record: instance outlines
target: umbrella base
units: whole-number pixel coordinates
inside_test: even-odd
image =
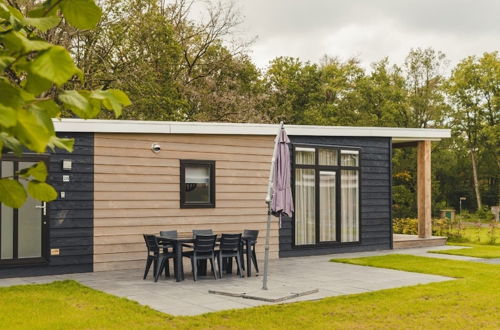
[[[208,293],[235,297],[239,297],[245,299],[250,299],[274,303],[277,303],[296,298],[315,293],[320,291],[317,289],[301,289],[293,287],[280,287],[275,289],[263,290],[257,290],[241,291],[235,290],[227,291],[209,290]]]

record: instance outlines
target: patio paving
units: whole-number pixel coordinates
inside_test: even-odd
[[[142,280],[142,269],[136,270],[114,271],[7,279],[0,279],[0,286],[35,283],[47,283],[57,280],[72,279],[92,288],[136,301],[159,311],[173,315],[193,315],[222,310],[244,308],[273,304],[265,301],[211,294],[209,290],[240,293],[259,294],[262,283],[262,277],[240,278],[236,276],[227,276],[216,281],[210,276],[203,278],[196,282],[192,281],[192,277],[187,272],[185,281],[177,283],[172,279],[161,279],[155,284],[149,275],[148,280]],[[396,253],[413,254],[427,254],[427,249],[423,249],[375,251],[371,252],[288,258],[270,261],[269,292],[264,293],[265,296],[281,295],[285,292],[301,292],[318,289],[318,292],[286,300],[286,303],[308,300],[315,300],[327,297],[360,293],[392,288],[452,280],[447,277],[407,272],[394,270],[327,262],[332,258],[356,257]],[[433,257],[451,256],[430,254]]]

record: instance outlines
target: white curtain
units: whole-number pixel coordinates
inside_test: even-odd
[[[342,170],[341,173],[341,238],[342,242],[354,242],[359,241],[359,176],[357,170]]]
[[[354,150],[342,150],[341,153],[341,165],[344,166],[358,166],[358,164],[359,152]]]
[[[337,165],[337,150],[333,149],[319,149],[319,165],[330,165],[334,166]]]
[[[335,192],[336,184],[336,172],[332,171],[320,171],[320,176],[320,241],[336,241],[336,196]]]
[[[315,244],[315,169],[307,169],[297,168],[295,172],[295,187],[296,191],[295,200],[295,245]]]
[[[295,160],[296,164],[301,164],[314,165],[315,163],[315,148],[310,148],[298,147],[296,148],[295,149]]]

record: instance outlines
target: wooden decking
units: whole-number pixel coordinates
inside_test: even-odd
[[[396,249],[414,248],[423,247],[428,247],[445,245],[448,238],[440,236],[432,236],[429,238],[420,238],[416,235],[393,234],[393,248]]]

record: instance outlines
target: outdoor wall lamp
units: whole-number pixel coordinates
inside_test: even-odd
[[[161,146],[159,144],[155,143],[153,143],[151,147],[152,152],[155,153],[159,153],[161,149]]]

